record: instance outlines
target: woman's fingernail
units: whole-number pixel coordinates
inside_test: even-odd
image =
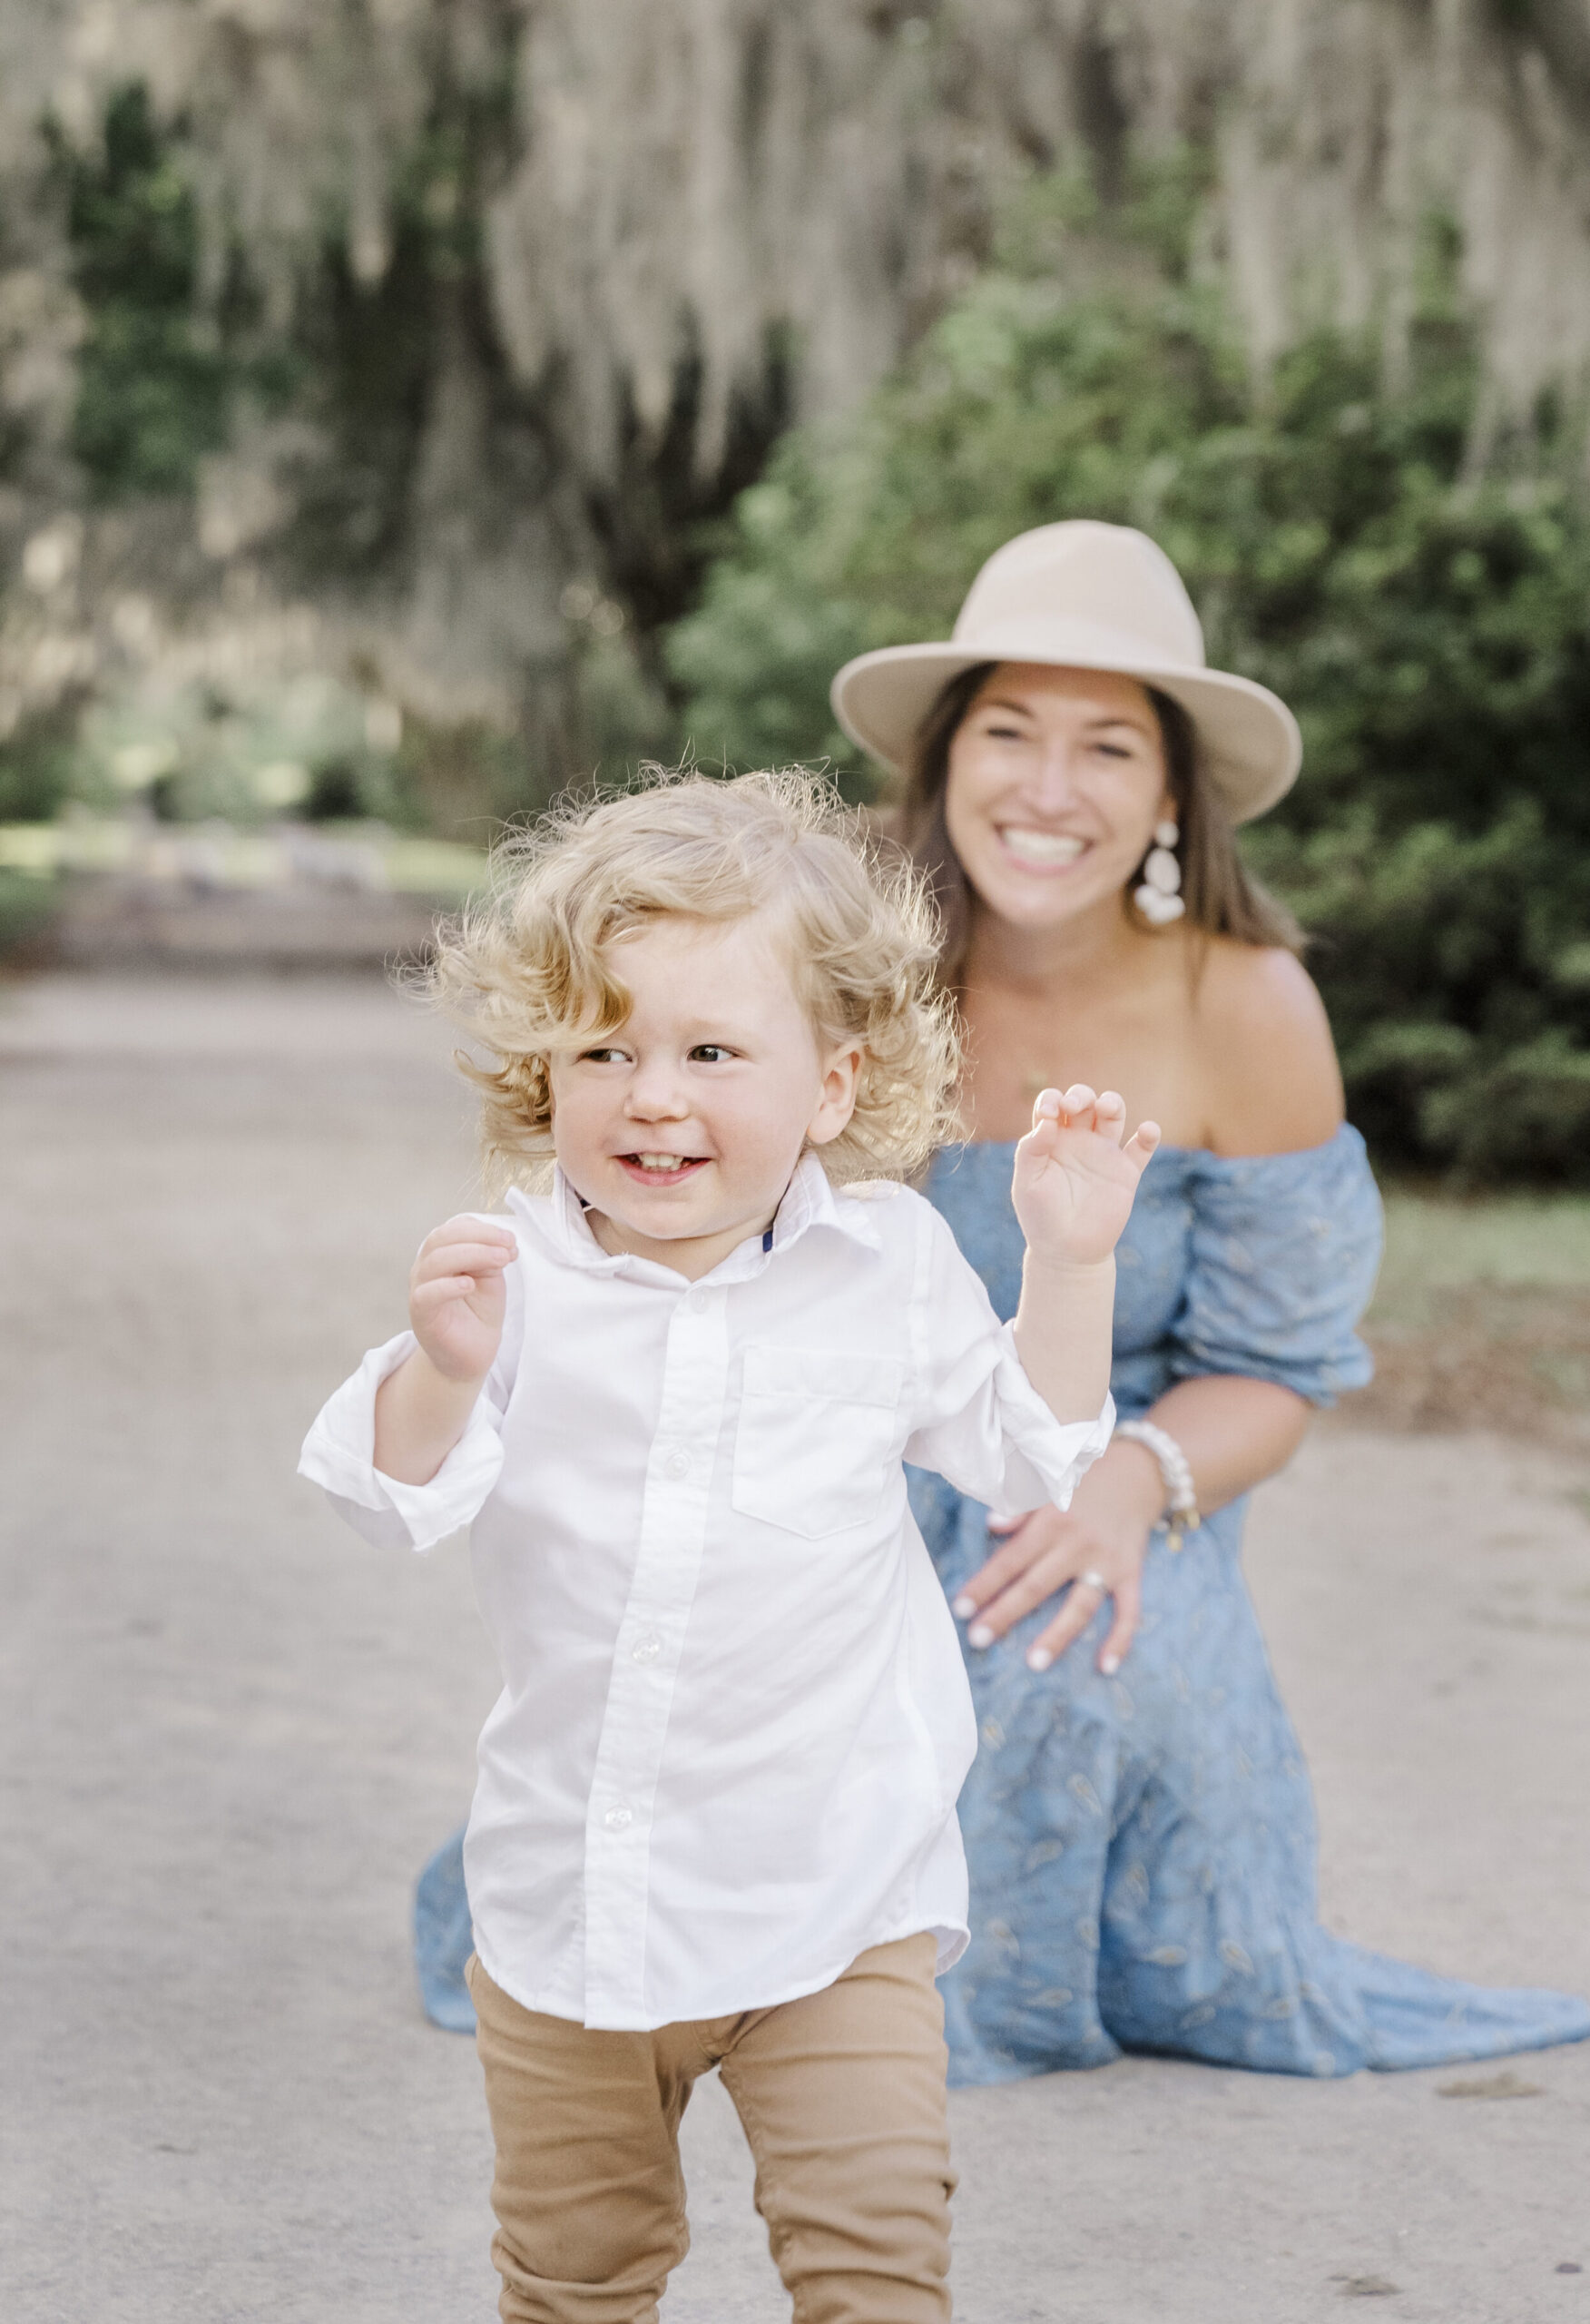
[[[976,1649],[985,1649],[995,1643],[995,1634],[986,1625],[979,1623],[975,1625],[967,1632],[968,1644]]]
[[[1042,1671],[1050,1667],[1054,1658],[1050,1651],[1041,1647],[1034,1647],[1026,1655],[1027,1667],[1035,1671]]]
[[[967,1595],[963,1594],[952,1600],[952,1612],[958,1619],[967,1619],[977,1611],[976,1601]]]
[[[1120,1666],[1119,1658],[1111,1654],[1101,1659],[1100,1669],[1104,1675],[1112,1677],[1117,1674]]]

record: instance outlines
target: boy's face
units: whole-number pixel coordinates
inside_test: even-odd
[[[799,998],[764,914],[724,923],[663,918],[623,939],[614,967],[633,998],[630,1018],[619,1031],[587,1049],[555,1052],[549,1060],[555,1149],[567,1178],[590,1206],[589,1222],[603,1247],[653,1258],[692,1280],[708,1272],[742,1241],[770,1226],[804,1146],[829,1143],[851,1118],[861,1053],[859,1044],[825,1048]]]

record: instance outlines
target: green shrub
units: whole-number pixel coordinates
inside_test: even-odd
[[[44,937],[59,901],[59,881],[53,877],[33,875],[6,865],[0,865],[0,960],[17,949],[34,943]]]
[[[45,822],[54,815],[73,793],[79,760],[74,734],[77,704],[71,703],[58,709],[21,720],[0,743],[0,823]]]
[[[849,425],[786,438],[762,482],[744,495],[697,609],[668,643],[690,737],[704,763],[828,758],[853,793],[870,783],[827,707],[831,672],[852,652],[945,634],[978,564],[1002,541],[1029,526],[1084,515],[1137,524],[1159,539],[1183,571],[1203,618],[1212,661],[1268,683],[1294,706],[1305,732],[1305,774],[1286,803],[1245,837],[1251,859],[1302,915],[1343,1055],[1352,1112],[1385,1158],[1477,1177],[1517,1170],[1590,1177],[1590,511],[1570,473],[1570,430],[1552,410],[1475,458],[1481,393],[1467,335],[1452,309],[1450,245],[1433,229],[1421,315],[1393,381],[1369,345],[1336,332],[1310,337],[1255,386],[1216,295],[1134,248],[1077,286],[1006,264],[976,287]]]
[[[231,387],[227,358],[195,319],[200,234],[192,192],[175,165],[141,83],[113,92],[105,110],[102,143],[81,152],[53,130],[56,172],[62,183],[74,284],[83,302],[88,330],[78,357],[78,395],[73,446],[98,497],[187,491],[200,457],[225,441]]]

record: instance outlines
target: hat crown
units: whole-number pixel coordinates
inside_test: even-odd
[[[1134,644],[1138,654],[1196,667],[1206,665],[1202,626],[1176,568],[1157,544],[1135,528],[1094,520],[1069,520],[1029,530],[1002,546],[982,566],[964,601],[952,635],[957,646],[987,645],[994,659],[1055,658],[1047,636],[1063,648],[1065,632],[1109,633]]]

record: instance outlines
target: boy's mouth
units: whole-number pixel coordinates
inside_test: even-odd
[[[615,1157],[631,1178],[652,1187],[678,1185],[706,1166],[707,1157],[665,1153],[658,1151],[637,1151]]]

